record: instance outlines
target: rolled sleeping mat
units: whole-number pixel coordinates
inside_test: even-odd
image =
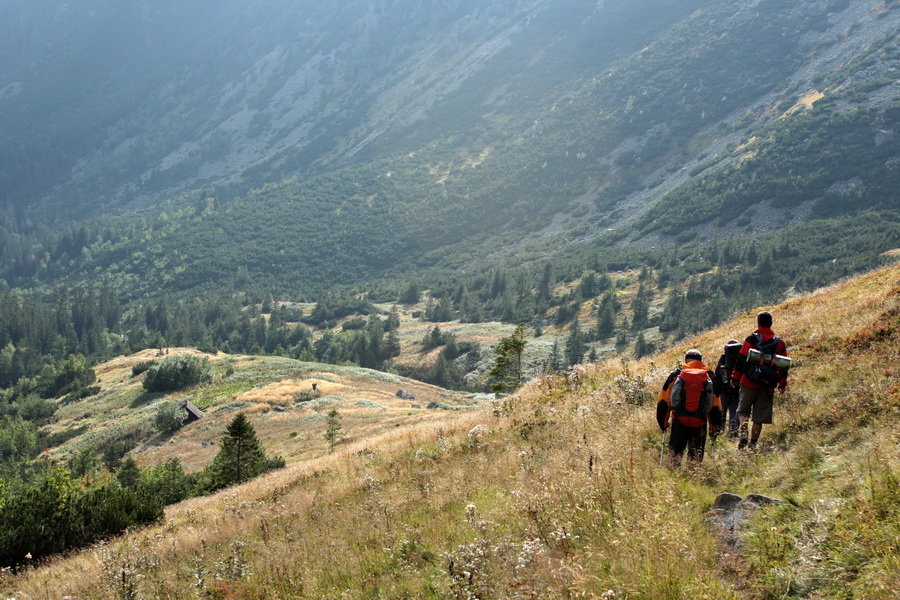
[[[764,364],[782,369],[789,369],[792,364],[792,358],[776,354],[773,361],[773,355],[769,354],[762,354],[758,349],[749,349],[747,357],[747,362],[751,364]]]

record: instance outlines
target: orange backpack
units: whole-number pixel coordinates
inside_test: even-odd
[[[706,369],[682,368],[673,386],[670,397],[670,404],[674,415],[682,425],[689,427],[703,427],[707,421],[707,415],[711,411],[713,402],[713,383]]]

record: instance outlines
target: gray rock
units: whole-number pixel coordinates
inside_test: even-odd
[[[783,501],[758,494],[748,494],[744,499],[744,503],[759,507],[779,504]]]
[[[414,400],[415,396],[411,393],[405,390],[400,390],[396,391],[396,396],[402,399],[409,400]]]
[[[879,130],[876,134],[875,143],[876,147],[888,142],[892,141],[897,135],[894,131],[890,130]]]
[[[717,497],[707,518],[707,522],[715,534],[728,546],[734,548],[740,548],[743,544],[741,537],[742,532],[747,526],[747,521],[753,512],[763,507],[778,504],[783,501],[758,494],[749,494],[745,497],[730,493],[721,493]]]
[[[733,510],[742,502],[743,498],[738,495],[730,493],[720,493],[716,498],[713,504],[713,509],[726,510]]]

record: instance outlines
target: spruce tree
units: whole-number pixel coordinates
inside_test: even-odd
[[[524,337],[524,324],[519,324],[512,335],[502,338],[493,348],[495,356],[495,362],[489,373],[491,380],[491,391],[498,395],[513,391],[521,386],[523,377],[523,367],[522,360],[525,347],[527,343]]]
[[[214,486],[218,488],[223,487],[248,480],[262,473],[266,467],[266,461],[263,447],[259,441],[252,426],[244,413],[238,413],[226,428],[226,432],[221,441],[221,449],[210,467]]]
[[[555,337],[548,360],[548,367],[550,372],[555,373],[561,369],[561,356],[558,338]]]
[[[335,445],[341,436],[340,432],[341,428],[340,417],[337,409],[333,409],[327,414],[326,431],[324,435],[325,440],[329,443],[329,452],[333,453]]]
[[[586,347],[583,334],[580,329],[579,319],[576,317],[570,329],[570,333],[565,346],[565,357],[568,365],[572,365],[579,364],[582,360]]]

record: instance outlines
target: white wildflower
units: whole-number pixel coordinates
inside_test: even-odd
[[[521,550],[518,557],[517,562],[516,569],[522,569],[528,567],[534,559],[535,557],[544,553],[544,549],[540,539],[536,538],[535,539],[523,541]]]
[[[471,523],[475,521],[477,517],[477,508],[474,504],[470,503],[465,508],[465,518],[467,522]]]

